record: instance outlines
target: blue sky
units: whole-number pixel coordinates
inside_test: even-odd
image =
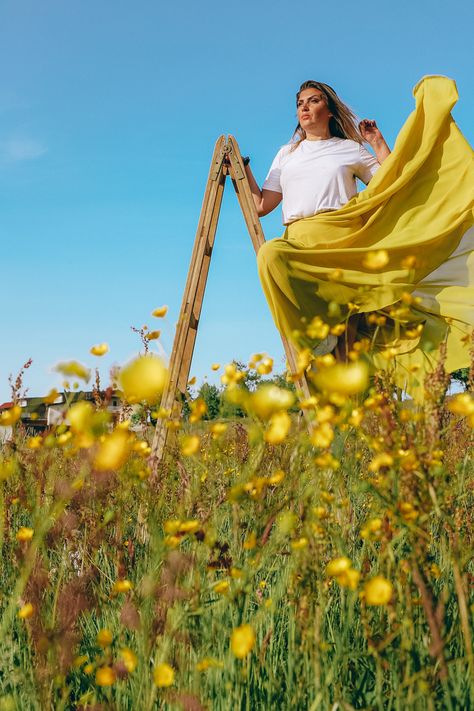
[[[126,362],[141,346],[130,325],[164,328],[160,347],[169,355],[180,306],[214,142],[222,132],[236,135],[243,152],[251,155],[254,174],[261,183],[277,149],[290,138],[295,122],[294,94],[302,81],[311,78],[329,83],[360,117],[376,118],[390,145],[413,107],[412,88],[424,74],[442,74],[455,78],[461,96],[453,116],[472,145],[474,120],[472,33],[474,14],[470,1],[425,0],[371,3],[285,2],[174,2],[107,0],[3,0],[0,7],[0,216],[2,308],[2,346],[0,352],[0,402],[9,398],[8,378],[30,356],[34,362],[25,379],[31,395],[42,395],[62,381],[51,369],[59,361],[74,358],[90,366],[99,366],[105,383],[110,366]],[[195,351],[191,375],[217,382],[209,367],[213,361],[247,360],[253,352],[264,351],[273,356],[280,371],[284,353],[258,280],[254,253],[230,183],[226,190]],[[282,234],[280,208],[262,220],[267,240]],[[89,347],[106,340],[111,352],[101,360],[89,355]],[[168,303],[169,312],[164,324],[150,317],[152,309]]]

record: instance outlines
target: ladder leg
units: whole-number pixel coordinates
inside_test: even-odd
[[[169,377],[161,401],[161,407],[169,411],[171,419],[179,417],[188,379],[207,278],[226,178],[223,162],[225,157],[225,136],[220,136],[215,147],[204,197],[179,318],[177,324],[169,366]],[[155,431],[150,458],[152,475],[156,476],[158,465],[162,460],[169,435],[168,418],[158,420]]]

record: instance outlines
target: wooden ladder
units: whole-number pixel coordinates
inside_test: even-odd
[[[221,135],[216,142],[207,182],[180,313],[177,324],[169,366],[169,376],[167,385],[162,396],[161,407],[170,412],[169,417],[158,419],[155,431],[150,458],[151,474],[156,475],[157,469],[163,458],[170,433],[168,421],[179,418],[186,391],[197,332],[226,179],[230,175],[256,254],[265,240],[254,202],[238,145],[234,137]],[[289,370],[294,375],[297,371],[295,349],[289,341],[282,336]],[[305,398],[310,395],[306,379],[294,376],[295,382]]]

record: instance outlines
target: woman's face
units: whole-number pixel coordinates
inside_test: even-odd
[[[330,119],[332,115],[327,105],[325,95],[320,91],[314,88],[309,88],[301,91],[297,101],[297,115],[299,123],[303,129],[308,130],[315,128],[327,127]]]

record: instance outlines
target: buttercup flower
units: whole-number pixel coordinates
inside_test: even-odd
[[[247,624],[244,624],[234,629],[231,635],[231,649],[233,653],[237,658],[242,659],[248,655],[254,647],[256,639],[255,633],[251,625]]]

